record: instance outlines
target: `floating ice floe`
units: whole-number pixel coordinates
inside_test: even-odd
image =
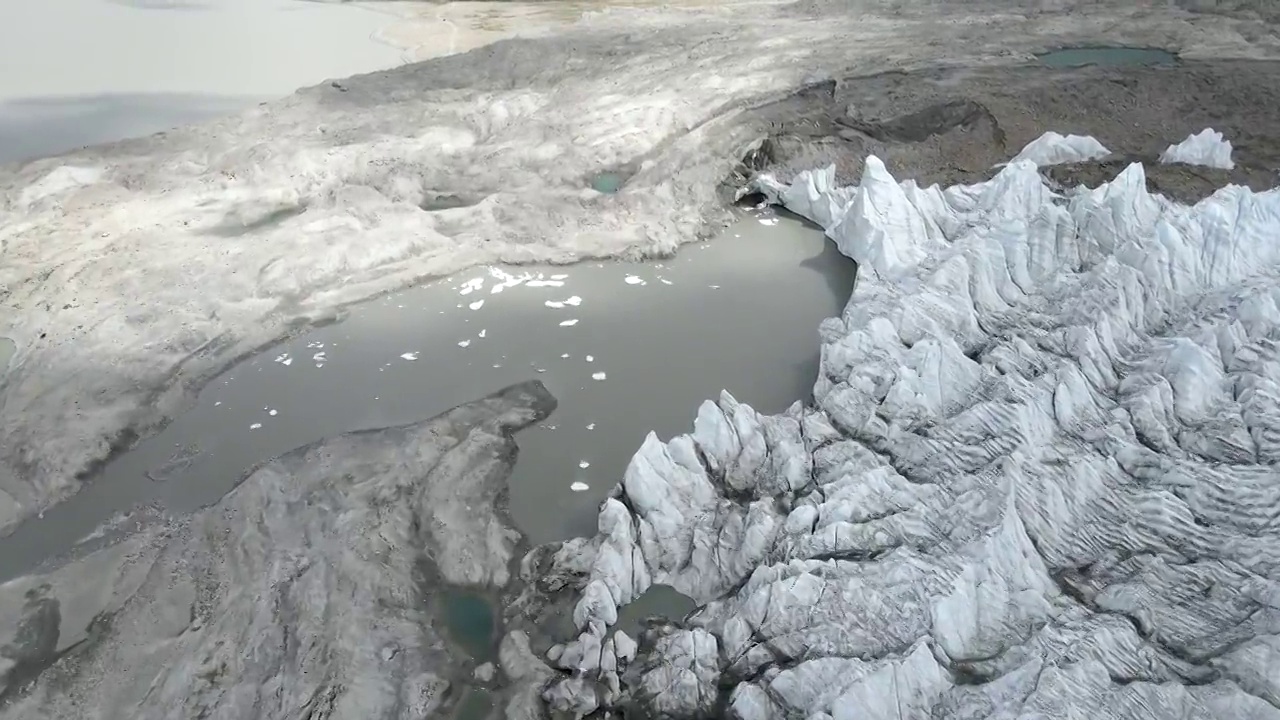
[[[407,352],[400,355],[402,359],[410,361],[417,361],[420,352]]]
[[[598,381],[605,380],[607,377],[606,373],[601,371],[602,372],[596,372],[592,374],[592,379]]]
[[[545,306],[556,309],[560,309],[567,306],[576,307],[580,305],[582,301],[581,297],[574,295],[562,301],[549,300],[544,302]]]
[[[567,327],[576,325],[580,321],[577,319],[569,319],[560,322],[559,325],[563,327]]]
[[[483,277],[475,277],[464,282],[460,287],[459,294],[464,296],[483,289],[485,281]]]
[[[586,491],[590,489],[589,485],[583,482],[579,481],[574,481],[570,486],[570,490],[574,492],[582,492]]]
[[[624,283],[631,285],[645,285],[646,283],[643,279],[638,276],[634,275],[629,275],[624,278]]]
[[[481,299],[470,303],[468,307],[472,310],[479,310],[485,304],[485,300]]]

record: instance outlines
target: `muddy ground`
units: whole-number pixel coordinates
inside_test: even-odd
[[[1264,191],[1280,182],[1280,127],[1275,108],[1280,108],[1280,63],[1253,61],[1185,61],[1170,67],[1052,69],[1033,65],[1017,68],[954,68],[886,73],[813,85],[790,98],[758,109],[771,128],[767,140],[726,185],[733,186],[753,170],[770,170],[784,180],[803,170],[834,164],[840,184],[857,184],[866,155],[878,155],[897,178],[914,178],[922,184],[974,183],[991,178],[996,164],[1008,161],[1025,145],[1046,131],[1094,136],[1115,154],[1110,159],[1048,167],[1043,174],[1063,186],[1094,185],[1110,180],[1133,161],[1146,164],[1149,189],[1184,202],[1196,202],[1229,182]],[[1167,146],[1209,126],[1223,133],[1235,146],[1235,169],[1228,171],[1181,165],[1160,165],[1157,159]]]

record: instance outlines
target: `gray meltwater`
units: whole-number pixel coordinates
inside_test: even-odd
[[[1107,67],[1127,67],[1173,65],[1178,63],[1178,56],[1162,49],[1127,47],[1076,47],[1056,50],[1038,55],[1040,62],[1050,67],[1069,68],[1096,65]]]
[[[76,496],[23,525],[1,543],[0,580],[24,573],[47,558],[64,553],[105,523],[125,530],[148,514],[130,512],[147,504],[184,513],[219,500],[256,464],[329,435],[419,421],[513,383],[537,377],[559,398],[559,408],[546,423],[519,435],[520,457],[510,483],[510,516],[533,544],[594,533],[596,510],[650,430],[665,438],[690,430],[698,404],[726,390],[763,412],[776,412],[811,393],[818,362],[817,327],[822,319],[839,313],[851,292],[855,269],[816,229],[766,211],[744,218],[712,242],[686,246],[673,259],[643,263],[593,262],[561,267],[481,268],[355,306],[341,322],[316,329],[238,364],[208,384],[191,410],[111,463]]]

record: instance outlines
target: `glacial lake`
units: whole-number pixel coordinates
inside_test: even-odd
[[[77,495],[16,528],[0,554],[0,579],[22,574],[45,559],[65,552],[109,520],[188,512],[218,501],[255,465],[304,444],[344,432],[420,421],[513,383],[536,377],[559,399],[559,409],[546,421],[517,435],[521,453],[510,482],[509,513],[516,526],[534,544],[594,534],[598,508],[650,430],[665,439],[690,430],[699,404],[725,390],[763,412],[777,412],[810,395],[818,367],[818,324],[841,311],[851,291],[856,268],[816,228],[768,209],[749,213],[712,241],[684,246],[672,259],[643,262],[590,262],[567,266],[478,268],[352,307],[341,321],[311,330],[230,368],[202,389],[193,407],[160,432],[108,463]]]

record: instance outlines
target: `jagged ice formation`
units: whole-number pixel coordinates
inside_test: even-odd
[[[861,264],[859,282],[841,317],[824,322],[814,408],[797,404],[779,416],[763,416],[726,394],[700,408],[692,432],[664,444],[650,434],[600,513],[598,537],[564,544],[556,564],[580,576],[581,596],[573,615],[580,637],[549,655],[568,674],[543,694],[553,707],[578,713],[629,706],[656,717],[810,718],[1280,718],[1280,611],[1277,460],[1280,456],[1279,192],[1229,186],[1191,207],[1148,193],[1140,163],[1099,187],[1054,194],[1030,160],[1013,161],[988,182],[943,189],[896,181],[877,158],[869,157],[858,188],[835,188],[831,169],[802,174],[785,188],[765,178],[756,185],[774,200],[822,225],[841,249]],[[635,650],[625,636],[609,635],[618,609],[657,583],[672,585],[702,606],[683,622],[651,627]]]
[[[1207,128],[1201,132],[1188,136],[1184,141],[1169,146],[1160,157],[1161,163],[1180,163],[1198,165],[1229,170],[1235,167],[1232,158],[1233,148],[1231,142],[1224,139],[1223,134]]]

